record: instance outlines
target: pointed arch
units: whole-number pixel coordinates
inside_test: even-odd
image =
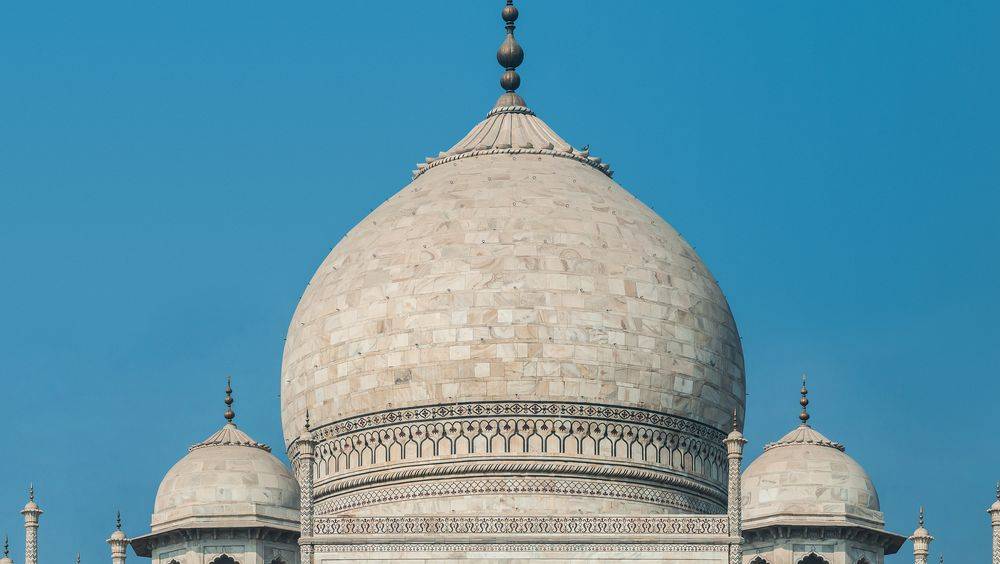
[[[223,554],[213,560],[212,560],[210,564],[240,564],[235,559],[226,554]]]
[[[830,564],[827,560],[821,557],[814,552],[801,559],[797,564]]]
[[[769,564],[767,560],[760,556],[755,557],[750,563],[751,564]]]
[[[270,562],[270,564],[287,564],[282,558],[280,555],[279,556],[275,556]]]

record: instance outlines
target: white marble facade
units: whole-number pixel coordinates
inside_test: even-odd
[[[513,36],[518,11],[509,0],[501,10],[507,33],[498,53],[505,92],[492,110],[456,144],[419,164],[410,183],[355,226],[330,253],[309,283],[289,326],[282,367],[280,409],[289,467],[235,425],[228,388],[226,425],[191,449],[165,476],[158,491],[149,533],[129,538],[119,525],[108,540],[114,564],[125,564],[125,546],[159,564],[312,564],[352,562],[656,562],[700,564],[880,564],[907,539],[886,530],[875,486],[860,464],[808,424],[806,390],[802,388],[802,424],[765,450],[743,473],[744,358],[736,323],[718,284],[692,247],[668,223],[614,181],[609,164],[560,138],[516,93],[523,51]],[[25,564],[36,564],[40,510],[33,498],[25,508]],[[925,564],[933,541],[921,521],[911,538],[916,564]],[[994,526],[994,564],[1000,564],[1000,501],[989,510]]]

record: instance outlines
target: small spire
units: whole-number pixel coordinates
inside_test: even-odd
[[[231,381],[231,377],[227,377],[227,382],[225,403],[227,407],[226,411],[224,415],[228,423],[232,423],[233,419],[235,418],[235,414],[232,408],[233,401],[232,394]]]
[[[79,551],[76,556],[76,564],[80,564],[81,560],[81,557]]]
[[[9,539],[7,535],[5,533],[4,538],[4,546],[3,551],[4,557],[5,559],[9,558]]]
[[[35,491],[32,482],[30,485],[29,483],[29,501],[34,501],[35,495]]]
[[[506,4],[502,10],[502,17],[505,22],[506,37],[497,52],[497,61],[505,70],[500,81],[501,87],[505,90],[505,94],[501,96],[497,103],[497,107],[508,106],[525,106],[525,101],[515,92],[520,85],[520,78],[516,68],[523,62],[524,56],[523,50],[514,37],[515,23],[518,17],[518,10],[513,4],[513,0],[506,0]]]
[[[306,431],[310,431],[310,418],[309,411],[310,410],[306,409],[305,414],[305,423],[304,427]],[[1000,488],[1000,486],[997,487]]]
[[[122,524],[120,510],[116,512],[116,530],[122,530]]]
[[[924,527],[925,521],[925,516],[924,507],[920,506],[919,510],[918,525],[920,528]]]
[[[740,431],[739,427],[738,416],[738,410],[734,408],[733,412],[732,423],[732,432],[736,432]]]
[[[996,495],[997,501],[1000,501],[1000,481],[998,481],[997,484],[996,491]]]
[[[800,391],[801,396],[802,396],[799,402],[802,408],[802,410],[799,416],[802,424],[808,426],[808,420],[811,418],[807,411],[807,407],[809,403],[808,397],[808,390],[806,386],[807,377],[805,373],[802,374],[802,387]]]

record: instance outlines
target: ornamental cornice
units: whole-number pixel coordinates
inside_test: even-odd
[[[882,547],[886,554],[895,554],[907,538],[887,531],[860,526],[838,525],[772,525],[764,527],[749,529],[744,528],[742,532],[744,539],[748,542],[755,542],[798,539],[822,541],[827,540],[847,540]]]
[[[726,433],[705,424],[681,416],[640,408],[581,402],[531,401],[473,401],[469,402],[455,402],[385,410],[341,419],[314,427],[311,433],[313,440],[319,442],[329,438],[353,432],[373,430],[403,423],[417,423],[440,422],[447,420],[486,417],[534,417],[561,418],[569,420],[603,420],[610,423],[639,424],[682,433],[721,445],[726,437]]]
[[[506,477],[478,476],[464,479],[419,481],[379,488],[367,488],[360,491],[340,495],[316,505],[315,510],[318,515],[330,515],[363,507],[377,506],[393,502],[433,497],[496,494],[542,494],[576,496],[601,497],[678,508],[690,512],[707,514],[724,512],[722,506],[686,493],[659,487],[603,480],[580,480],[547,476],[535,477],[512,476]]]
[[[397,482],[465,476],[535,475],[577,477],[623,482],[640,482],[658,486],[674,488],[694,494],[701,494],[708,500],[721,501],[722,493],[720,489],[662,470],[624,465],[611,461],[596,463],[568,461],[536,460],[519,461],[511,460],[484,460],[468,462],[446,461],[428,465],[416,465],[411,467],[356,474],[350,477],[318,483],[314,486],[314,500],[357,489]],[[712,507],[721,509],[719,503],[708,502]]]
[[[582,552],[589,553],[612,552],[654,552],[725,553],[729,549],[727,544],[658,543],[508,543],[404,543],[320,544],[315,546],[316,552],[327,553],[358,552],[362,553],[373,552],[457,552],[461,553],[478,552]]]
[[[603,516],[421,516],[417,517],[317,517],[315,523],[315,535],[468,535],[472,534],[501,535],[614,535],[724,536],[728,534],[727,518],[723,516],[645,516],[639,517]]]

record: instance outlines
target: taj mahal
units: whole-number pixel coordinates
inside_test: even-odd
[[[810,415],[808,381],[789,389],[787,434],[766,445],[748,445],[742,433],[747,393],[741,339],[724,293],[696,252],[671,225],[614,181],[610,163],[564,140],[535,113],[518,92],[523,51],[514,35],[519,10],[508,0],[501,13],[506,34],[497,53],[503,93],[464,138],[417,164],[410,183],[359,222],[326,257],[310,281],[290,322],[282,360],[280,410],[288,465],[237,423],[235,397],[255,393],[233,381],[225,387],[225,417],[168,470],[160,483],[148,529],[124,530],[120,521],[107,540],[114,564],[138,557],[160,564],[334,564],[352,562],[635,562],[759,564],[883,564],[885,556],[912,550],[914,564],[932,561],[933,511],[914,510],[912,534],[887,530],[874,483],[844,445],[823,435]],[[45,550],[43,490],[32,490],[24,509],[23,564],[36,564]],[[992,563],[1000,564],[1000,494],[988,511],[993,533]],[[7,544],[0,564],[14,564]]]

